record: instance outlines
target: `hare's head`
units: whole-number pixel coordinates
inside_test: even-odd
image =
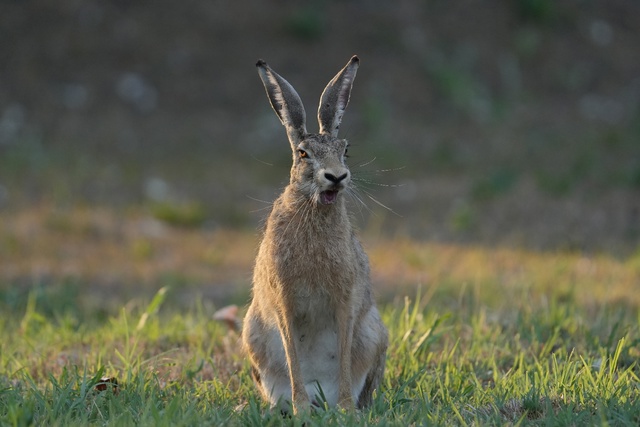
[[[329,205],[336,202],[341,191],[347,187],[350,181],[350,173],[345,161],[348,144],[346,140],[337,137],[339,127],[345,110],[349,101],[350,93],[359,63],[357,56],[353,56],[346,66],[329,82],[322,94],[318,110],[319,134],[309,134],[306,129],[306,113],[300,97],[291,85],[261,60],[256,64],[271,104],[286,129],[293,155],[290,184],[304,196],[320,204]]]

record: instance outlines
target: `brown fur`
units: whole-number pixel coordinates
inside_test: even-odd
[[[252,375],[263,396],[273,405],[280,404],[286,411],[289,399],[293,404],[294,413],[307,410],[311,404],[319,405],[320,391],[315,392],[314,384],[329,396],[327,400],[346,408],[367,406],[383,375],[387,344],[387,331],[380,319],[372,294],[367,256],[352,230],[343,195],[350,182],[350,173],[344,161],[347,142],[337,138],[337,129],[346,106],[359,61],[354,57],[326,88],[319,108],[320,134],[308,134],[306,130],[304,108],[295,90],[261,60],[257,64],[271,103],[286,128],[293,152],[293,163],[289,184],[273,204],[256,260],[253,278],[253,299],[244,321],[243,342],[252,364]]]

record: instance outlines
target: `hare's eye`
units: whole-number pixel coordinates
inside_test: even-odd
[[[306,151],[302,149],[300,149],[298,150],[300,158],[308,158],[308,155]]]
[[[343,155],[346,158],[350,157],[348,155],[348,147],[346,147]]]

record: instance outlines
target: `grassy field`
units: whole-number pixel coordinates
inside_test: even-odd
[[[640,61],[640,1],[558,2],[551,0],[518,0],[499,2],[377,2],[313,1],[253,2],[252,7],[203,1],[84,2],[63,1],[0,2],[0,40],[8,40],[0,56],[0,425],[595,425],[640,425]],[[374,287],[391,338],[385,379],[372,408],[359,414],[320,410],[307,419],[284,419],[264,406],[253,387],[237,333],[212,318],[220,308],[236,303],[241,317],[250,295],[251,269],[258,242],[257,226],[288,177],[290,154],[284,131],[270,108],[253,64],[263,57],[297,88],[310,113],[323,87],[350,56],[357,53],[363,61],[340,135],[350,140],[351,169],[366,207],[354,199],[350,207],[371,260]]]
[[[129,212],[117,223],[109,212],[83,210],[66,213],[40,210],[2,218],[0,254],[3,258],[0,297],[0,425],[569,425],[638,425],[640,421],[640,313],[640,256],[616,259],[609,256],[568,253],[538,253],[505,248],[419,243],[404,239],[381,240],[365,235],[384,319],[391,333],[385,380],[371,408],[361,412],[318,411],[306,419],[285,419],[262,404],[251,382],[247,363],[240,350],[238,334],[212,317],[223,304],[247,302],[249,273],[256,240],[256,233],[172,228],[148,234],[132,232],[130,227],[142,227],[144,215]],[[86,259],[101,259],[101,266],[73,260],[87,250]],[[37,245],[27,238],[35,232],[40,236]],[[193,272],[192,276],[175,277],[180,270]],[[214,276],[219,269],[227,275]],[[120,235],[112,230],[129,230]]]

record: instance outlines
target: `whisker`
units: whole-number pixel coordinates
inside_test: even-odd
[[[406,166],[401,166],[396,168],[380,169],[374,171],[377,172],[383,172],[381,173],[397,171],[406,169]]]
[[[367,166],[372,163],[377,159],[377,157],[373,157],[371,160],[362,164],[358,165],[358,167],[363,167]]]
[[[270,205],[273,205],[273,201],[267,201],[255,198],[251,196],[247,195],[244,196],[248,198],[249,199],[258,202]]]
[[[255,198],[251,196],[247,195],[244,196],[248,198],[248,199],[268,205],[267,206],[249,211],[249,213],[255,213],[272,209],[274,203],[272,202],[267,201]]]
[[[288,229],[294,221],[295,219],[298,215],[303,209],[306,205],[306,201],[304,201],[304,197],[302,196],[295,201],[299,205],[296,210],[294,214],[289,221],[288,225],[287,226],[283,232],[285,235]]]
[[[405,169],[407,167],[405,166],[400,166],[402,167],[394,168],[383,169],[367,170],[359,171],[358,170],[357,175],[376,175],[384,173],[393,172]]]
[[[362,178],[354,177],[352,177],[352,180],[364,183],[382,187],[388,187],[395,188],[403,186],[407,184],[386,184],[380,183],[366,179]]]
[[[304,222],[305,223],[306,223],[310,215],[315,207],[315,203],[314,203],[312,198],[309,198],[304,202],[303,207],[304,205],[304,210],[301,219],[298,223],[298,225],[296,229],[296,236],[299,232],[300,228]]]
[[[354,200],[355,200],[360,203],[356,205],[360,213],[361,216],[364,220],[364,216],[362,211],[362,207],[363,207],[370,213],[375,216],[376,216],[376,214],[359,196],[356,188],[349,188],[348,191],[349,196]]]
[[[272,164],[257,158],[255,156],[251,155],[250,156],[252,159],[261,163],[268,166],[275,166]]]
[[[385,205],[381,202],[373,197],[371,194],[364,190],[363,191],[367,197],[368,197],[374,202],[382,207],[386,209],[390,212],[398,216],[398,217],[402,217],[403,216],[399,214],[389,207]]]
[[[265,207],[264,207],[248,211],[250,213],[255,213],[263,211],[269,210],[273,207],[271,206],[267,206]]]

